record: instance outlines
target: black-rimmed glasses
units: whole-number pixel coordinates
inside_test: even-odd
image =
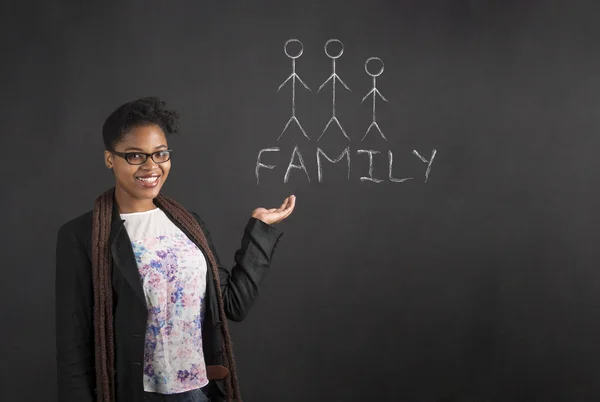
[[[167,150],[162,150],[152,153],[134,152],[130,152],[124,153],[115,151],[111,151],[112,153],[125,159],[129,164],[134,165],[141,165],[146,162],[148,157],[151,157],[155,163],[164,163],[170,160],[172,150],[166,149]]]

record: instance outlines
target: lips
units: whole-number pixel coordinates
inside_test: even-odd
[[[146,176],[137,176],[135,177],[136,181],[142,185],[143,187],[148,188],[154,187],[158,184],[160,176],[161,175],[148,175]]]

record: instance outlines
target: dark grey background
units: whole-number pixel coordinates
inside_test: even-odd
[[[173,169],[164,191],[200,214],[208,224],[222,260],[230,266],[248,216],[255,206],[277,206],[287,194],[297,194],[297,211],[279,227],[285,232],[259,300],[245,322],[232,325],[243,394],[247,402],[296,401],[597,401],[600,396],[600,344],[597,227],[600,120],[600,37],[597,1],[327,1],[265,2],[137,1],[3,3],[1,33],[3,212],[2,347],[2,399],[13,401],[55,401],[54,298],[54,248],[58,225],[92,208],[94,198],[114,183],[102,162],[101,123],[119,104],[140,96],[158,95],[181,112],[183,136],[172,138]],[[353,92],[338,88],[338,116],[352,140],[349,144],[334,128],[317,144],[315,140],[331,115],[331,86],[315,92],[332,71],[322,46],[330,37],[342,40],[346,49],[336,68]],[[298,37],[305,46],[296,70],[312,91],[297,88],[297,114],[312,142],[293,129],[275,142],[290,114],[291,87],[276,89],[291,72],[291,62],[283,53],[283,43]],[[377,85],[389,103],[378,101],[378,121],[390,141],[371,136],[359,143],[370,120],[370,103],[359,103],[372,86],[363,62],[373,55],[386,63]],[[353,170],[349,181],[340,165],[324,167],[325,182],[317,183],[315,155],[317,145],[334,157],[350,144]],[[355,154],[360,147],[380,150],[374,175],[386,180],[378,185],[358,180],[368,171],[367,156]],[[297,142],[312,180],[296,170],[284,185],[285,167]],[[261,169],[261,184],[257,187],[254,170],[259,149],[277,145],[282,151],[263,160],[279,166],[274,170]],[[415,178],[403,184],[387,181],[386,151],[394,151],[394,176]],[[425,157],[438,150],[428,183],[424,183],[425,164],[410,153],[415,149]]]

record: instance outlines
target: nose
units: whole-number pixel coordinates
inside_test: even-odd
[[[141,166],[141,168],[152,170],[156,167],[158,167],[158,164],[151,158],[153,157],[148,156],[146,160]]]
[[[146,173],[150,173],[157,172],[160,170],[160,166],[149,157],[149,158],[145,160],[147,161],[138,166],[138,170],[142,170]]]

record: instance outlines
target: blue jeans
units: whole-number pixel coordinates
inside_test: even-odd
[[[151,392],[144,392],[144,402],[210,402],[210,398],[206,395],[207,387],[197,389],[181,393],[173,394],[163,394]]]

